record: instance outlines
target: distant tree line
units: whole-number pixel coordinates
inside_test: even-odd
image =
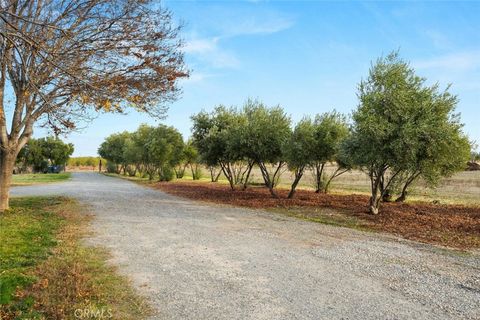
[[[185,143],[181,134],[173,127],[162,125],[155,127],[146,125],[142,125],[134,132],[125,132],[109,135],[101,145],[98,151],[99,155],[107,160],[107,171],[132,176],[139,174],[152,180],[156,178],[160,181],[169,181],[176,177],[183,178],[186,168],[190,168],[193,179],[198,180],[201,176],[201,170],[199,164],[199,156],[197,151],[190,142]]]
[[[69,158],[68,163],[67,161],[68,166],[77,167],[98,167],[100,163],[100,161],[102,161],[102,165],[106,165],[107,161],[106,160],[99,157],[87,156],[83,157],[73,157]]]
[[[52,137],[45,137],[47,138],[32,139],[22,148],[17,157],[16,164],[18,171],[25,172],[30,170],[34,172],[47,172],[49,166],[65,166],[74,151],[74,146],[70,143],[64,143],[61,139]]]
[[[174,127],[160,126],[156,128],[143,125],[134,133],[126,132],[109,136],[99,150],[99,154],[116,165],[113,170],[134,175],[139,171],[151,179],[157,176],[164,181],[173,179],[174,173],[180,179],[188,165],[191,169],[193,178],[198,178],[194,172],[203,165],[209,169],[212,181],[217,181],[220,174],[224,175],[232,190],[247,188],[253,167],[259,168],[265,185],[273,197],[278,197],[276,190],[280,177],[286,170],[290,170],[294,176],[288,197],[294,197],[296,188],[307,170],[311,170],[315,177],[315,191],[327,193],[333,179],[352,169],[362,170],[370,179],[371,192],[369,209],[372,214],[377,214],[383,201],[404,201],[413,183],[421,178],[429,187],[435,187],[441,179],[463,169],[470,156],[471,144],[463,131],[459,116],[455,111],[458,101],[457,97],[449,92],[449,87],[442,91],[437,84],[428,86],[425,79],[416,75],[414,69],[395,52],[377,60],[371,67],[368,77],[359,83],[358,90],[359,105],[350,118],[335,111],[304,118],[292,127],[291,117],[279,106],[268,106],[258,100],[249,99],[240,107],[216,106],[212,112],[203,111],[192,116],[192,140],[185,144],[180,134]],[[325,170],[330,163],[335,165],[335,170]]]

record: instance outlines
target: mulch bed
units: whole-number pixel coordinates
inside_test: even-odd
[[[380,214],[375,216],[368,213],[368,197],[364,195],[317,194],[311,191],[298,190],[294,199],[287,199],[288,190],[278,190],[279,199],[272,198],[267,189],[262,187],[251,187],[244,191],[239,190],[231,191],[228,186],[216,183],[208,183],[168,182],[166,183],[156,183],[154,187],[171,194],[197,200],[237,206],[256,208],[325,208],[336,209],[339,213],[358,218],[370,229],[391,233],[408,239],[431,243],[461,249],[480,248],[480,207],[423,203],[383,203]],[[315,213],[311,214],[322,215],[321,211]]]

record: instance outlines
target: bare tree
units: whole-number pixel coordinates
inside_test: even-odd
[[[17,154],[31,137],[35,123],[51,127],[56,134],[74,129],[79,120],[93,111],[122,112],[129,106],[159,118],[164,115],[167,103],[179,97],[178,79],[189,76],[184,64],[178,35],[179,29],[172,24],[170,11],[157,7],[151,0],[0,0],[0,212],[8,208],[10,186],[13,168]],[[11,116],[11,126],[6,122]]]

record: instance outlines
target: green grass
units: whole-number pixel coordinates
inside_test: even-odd
[[[57,200],[46,198],[22,198],[22,199],[11,199],[11,209],[0,215],[0,257],[0,304],[8,304],[12,299],[15,292],[18,287],[24,287],[34,282],[35,278],[28,272],[33,269],[38,262],[47,258],[50,250],[56,243],[54,235],[61,224],[62,220],[51,212],[43,209]]]
[[[40,173],[36,174],[19,174],[13,175],[12,185],[27,185],[58,182],[64,181],[70,179],[71,173],[67,172],[63,173],[56,173],[44,174]]]
[[[132,288],[128,279],[119,275],[114,267],[105,262],[111,257],[105,249],[83,245],[83,239],[89,232],[90,216],[73,200],[61,197],[27,197],[11,199],[11,209],[0,215],[0,319],[75,319],[75,310],[80,309],[86,312],[112,314],[114,319],[142,319],[150,314],[150,309]]]

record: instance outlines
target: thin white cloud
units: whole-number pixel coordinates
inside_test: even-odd
[[[444,33],[434,30],[426,30],[422,33],[424,33],[426,37],[430,40],[435,47],[443,49],[452,47],[452,43]]]
[[[219,45],[219,40],[218,36],[213,38],[194,38],[186,42],[184,50],[186,53],[191,55],[203,63],[205,63],[215,68],[237,68],[239,65],[239,61],[234,54],[223,49]]]
[[[291,28],[295,22],[293,18],[275,11],[264,10],[243,12],[243,14],[222,8],[220,12],[216,12],[213,26],[210,24],[210,33],[214,35],[209,37],[198,35],[204,32],[199,32],[199,27],[197,26],[190,36],[187,36],[186,44],[184,50],[189,56],[208,67],[217,68],[238,68],[241,64],[235,53],[224,48],[223,41],[242,36],[263,36],[273,34]]]
[[[456,72],[473,71],[480,68],[480,50],[476,50],[474,51],[462,52],[450,54],[432,58],[430,59],[418,60],[413,63],[414,66],[419,69],[439,69],[448,70]]]
[[[289,29],[293,26],[295,22],[293,18],[275,15],[271,15],[270,17],[258,17],[253,16],[242,20],[230,25],[224,37],[230,37],[246,35],[267,35],[272,34]]]
[[[184,50],[187,53],[201,53],[210,52],[216,49],[219,38],[215,37],[216,38],[204,39],[193,39],[189,41],[187,41]]]
[[[412,66],[419,70],[419,73],[426,76],[431,82],[438,82],[443,85],[452,84],[452,89],[456,92],[466,91],[473,92],[477,92],[480,88],[480,83],[479,79],[480,71],[480,50],[473,50],[469,51],[465,51],[448,54],[427,59],[412,61]]]

